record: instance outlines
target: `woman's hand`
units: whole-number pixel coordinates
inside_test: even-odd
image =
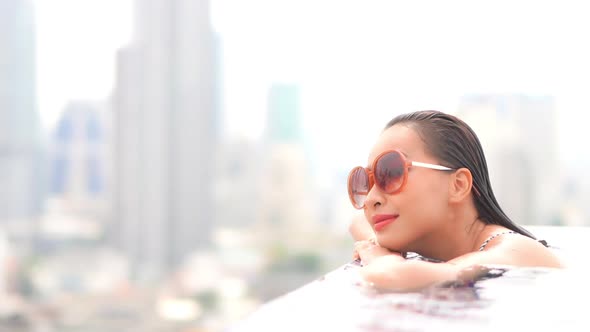
[[[354,240],[357,241],[367,240],[375,237],[375,234],[371,226],[363,214],[359,214],[354,217],[353,218],[350,225],[349,225],[348,229]]]
[[[397,252],[393,252],[386,248],[382,247],[376,242],[375,238],[372,238],[368,240],[363,240],[355,242],[354,247],[353,259],[360,259],[361,265],[365,266],[369,264],[374,260],[379,257],[386,256],[394,256],[399,257],[400,260],[404,260],[404,258],[401,254]]]

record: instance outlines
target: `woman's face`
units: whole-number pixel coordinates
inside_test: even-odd
[[[410,167],[406,184],[400,192],[393,194],[387,194],[374,185],[369,192],[366,198],[364,210],[365,216],[373,228],[380,244],[387,248],[398,251],[418,251],[435,236],[437,231],[444,225],[444,221],[448,219],[448,206],[449,172],[441,171],[418,167]],[[415,161],[436,164],[441,163],[427,152],[424,143],[415,130],[406,125],[398,124],[383,131],[370,153],[368,161],[369,168],[373,163],[374,159],[384,151],[396,149],[402,152],[409,161]]]

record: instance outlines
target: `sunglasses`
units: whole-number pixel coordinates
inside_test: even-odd
[[[349,197],[353,205],[357,209],[364,209],[366,197],[375,183],[379,189],[388,194],[394,194],[400,192],[406,184],[408,173],[410,167],[419,167],[445,171],[453,171],[454,169],[439,165],[412,161],[407,160],[403,154],[397,150],[391,150],[381,153],[374,161],[371,169],[357,166],[349,173],[348,180],[348,189]]]

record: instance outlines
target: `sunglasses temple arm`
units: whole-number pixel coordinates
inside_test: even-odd
[[[450,168],[444,166],[426,163],[412,161],[411,164],[413,166],[427,168],[431,169],[447,171],[449,170],[453,170],[454,169]]]

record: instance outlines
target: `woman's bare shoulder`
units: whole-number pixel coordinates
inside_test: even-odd
[[[491,264],[521,266],[536,267],[544,267],[559,268],[564,267],[563,263],[553,251],[538,241],[519,234],[506,234],[493,239],[486,246],[484,250],[470,253],[453,259],[450,263],[464,266],[468,266],[476,264]]]

